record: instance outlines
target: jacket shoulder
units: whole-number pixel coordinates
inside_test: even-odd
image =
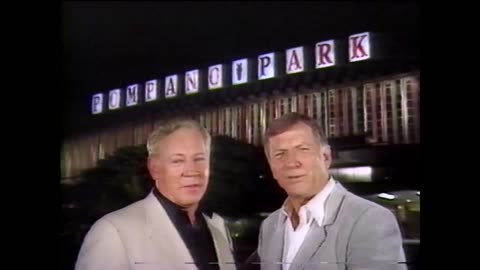
[[[107,222],[117,228],[121,228],[127,226],[136,225],[140,223],[144,223],[146,219],[144,204],[144,200],[141,200],[114,211],[106,214],[96,221],[96,223],[103,222]]]
[[[358,215],[361,215],[366,212],[375,212],[380,214],[381,215],[393,215],[393,213],[387,208],[379,204],[354,194],[348,191],[347,192],[345,198],[345,204],[346,208],[349,211]]]
[[[366,227],[379,226],[379,224],[392,224],[396,226],[397,220],[393,212],[387,208],[379,204],[349,192],[347,192],[338,213],[335,223],[344,230],[351,231],[355,228],[366,226]]]

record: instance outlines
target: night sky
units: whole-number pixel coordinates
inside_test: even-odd
[[[298,2],[268,2],[264,3],[234,2],[209,2],[187,3],[175,2],[141,3],[135,2],[99,3],[67,2],[62,5],[62,67],[65,89],[63,112],[65,129],[69,129],[70,124],[80,118],[89,118],[90,98],[92,94],[117,88],[198,68],[202,69],[214,64],[227,63],[239,58],[250,57],[277,50],[281,51],[295,46],[312,45],[319,41],[334,38],[347,39],[348,35],[365,31],[412,32],[419,31],[420,12],[418,3],[396,3],[362,2],[358,3]]]

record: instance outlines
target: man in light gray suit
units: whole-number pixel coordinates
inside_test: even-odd
[[[396,218],[389,210],[379,205],[350,193],[330,176],[328,170],[332,162],[331,151],[322,130],[312,118],[295,113],[290,113],[272,122],[265,133],[264,140],[264,148],[273,176],[288,195],[282,207],[267,217],[263,222],[260,229],[258,252],[262,269],[294,270],[309,269],[334,270],[406,270],[405,255],[402,244],[402,237]]]

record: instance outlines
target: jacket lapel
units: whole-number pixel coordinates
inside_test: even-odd
[[[322,226],[318,226],[316,222],[313,223],[303,243],[294,259],[290,268],[290,270],[300,270],[305,268],[305,267],[324,243],[329,231],[329,226],[333,224],[338,213],[340,206],[345,194],[345,189],[337,182],[335,187],[330,195],[327,199],[325,203],[325,209],[326,215]]]
[[[177,230],[164,209],[152,193],[151,193],[145,198],[146,224],[146,233],[147,239],[151,240],[154,251],[156,261],[163,262],[172,262],[171,265],[176,269],[195,270],[197,269],[191,256],[189,251]],[[162,269],[162,264],[158,266]]]
[[[278,219],[276,226],[271,234],[267,232],[263,234],[267,236],[262,239],[266,242],[262,244],[263,248],[264,257],[261,262],[262,263],[261,268],[264,269],[281,269],[282,265],[283,252],[284,242],[284,236],[285,228],[284,224],[287,217],[283,217],[280,211],[278,211],[277,214],[278,215],[276,219]]]
[[[294,259],[290,268],[292,270],[299,270],[304,268],[306,263],[308,263],[313,256],[322,245],[325,240],[326,236],[326,232],[324,227],[319,226],[315,222],[310,229],[303,243]]]
[[[208,227],[211,233],[217,255],[220,270],[236,269],[235,262],[234,258],[232,253],[233,247],[230,237],[226,230],[224,220],[219,216],[214,213],[211,218],[205,215],[204,216]]]

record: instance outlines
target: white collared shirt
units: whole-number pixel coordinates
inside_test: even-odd
[[[282,270],[289,270],[291,264],[293,260],[305,239],[311,226],[314,221],[317,222],[318,226],[322,226],[325,213],[325,201],[335,186],[335,182],[331,177],[324,188],[309,201],[299,209],[299,223],[295,231],[294,229],[291,220],[285,209],[285,204],[287,203],[288,199],[287,200],[282,207],[282,213],[288,217],[285,223],[284,245],[283,252],[283,259]]]

